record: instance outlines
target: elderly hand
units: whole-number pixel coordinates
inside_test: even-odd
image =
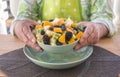
[[[108,32],[108,31],[104,24],[99,23],[87,22],[82,22],[78,24],[85,26],[86,28],[84,32],[83,38],[82,36],[80,40],[78,43],[75,47],[75,50],[77,50],[82,47],[84,46],[96,44],[99,40],[101,38],[107,34]]]
[[[21,21],[16,21],[16,24],[14,30],[16,36],[27,45],[32,47],[33,48],[37,50],[38,50],[42,49],[37,45],[35,36],[33,34],[31,30],[31,28],[34,28],[37,23],[37,22],[30,20],[19,20]]]

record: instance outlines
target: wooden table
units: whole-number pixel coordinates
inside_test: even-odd
[[[24,47],[24,43],[23,43],[15,37],[11,35],[0,35],[0,55],[2,55],[11,51],[17,49]],[[96,45],[97,46],[101,47],[108,50],[113,53],[120,56],[120,39],[119,41],[120,37],[120,31],[118,31],[116,35],[114,37],[110,38],[105,38],[100,40]],[[5,74],[5,73],[0,70],[0,77],[2,76],[3,77],[7,77]]]

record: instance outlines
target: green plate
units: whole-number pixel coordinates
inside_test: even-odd
[[[84,61],[91,55],[93,51],[93,47],[89,46],[84,47],[80,49],[77,51],[71,51],[68,53],[60,53],[62,54],[55,53],[51,53],[44,51],[43,52],[37,51],[32,48],[28,46],[25,46],[23,49],[24,53],[27,57],[29,59],[34,63],[40,66],[51,69],[61,69],[70,68],[80,64]]]

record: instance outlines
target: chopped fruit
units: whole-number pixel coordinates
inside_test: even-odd
[[[50,39],[46,34],[45,36],[44,34],[43,39],[44,44],[46,44],[50,45]]]
[[[40,41],[42,43],[49,45],[63,45],[72,43],[79,39],[83,36],[83,33],[86,27],[82,26],[84,25],[79,25],[76,23],[75,23],[69,18],[66,20],[65,20],[62,18],[58,19],[60,18],[56,18],[53,20],[48,21],[44,21],[40,24],[42,25],[38,24],[35,26],[35,30],[33,30],[36,37],[38,41]]]
[[[73,33],[74,33],[73,30],[72,30],[69,28],[68,28],[65,30]]]
[[[35,28],[36,29],[42,28],[42,25],[37,24]]]
[[[81,31],[77,33],[76,36],[77,39],[81,38],[83,35],[83,31],[82,33]]]
[[[38,41],[42,42],[43,40],[43,35],[36,35]]]
[[[44,31],[47,31],[50,27],[51,26],[44,26]]]
[[[64,45],[62,43],[57,40],[56,43],[56,45]]]
[[[76,23],[73,23],[72,22],[71,27],[76,28],[77,26],[77,24]]]
[[[56,33],[54,33],[51,39],[52,44],[56,44],[56,42],[61,35],[62,34]]]
[[[68,41],[72,38],[73,35],[72,32],[66,32],[65,36],[65,40]]]
[[[63,22],[65,22],[63,18],[61,18],[57,21],[57,25],[59,25],[59,26],[63,24],[65,23]]]
[[[55,32],[62,33],[62,29],[60,28],[54,28],[53,31]]]
[[[43,25],[46,26],[53,26],[53,23],[48,21],[44,21]]]
[[[58,40],[60,42],[64,44],[66,42],[65,39],[65,34],[62,34]]]
[[[46,34],[50,37],[54,34],[54,32],[49,30],[46,30]]]
[[[72,38],[68,41],[68,44],[75,42],[75,40],[76,39]]]
[[[70,27],[73,22],[69,17],[65,22],[67,27],[68,27],[69,25]]]
[[[65,24],[63,24],[62,23],[61,28],[64,32],[66,29],[66,28]]]
[[[45,33],[45,31],[43,30],[41,30],[41,35],[44,35]]]

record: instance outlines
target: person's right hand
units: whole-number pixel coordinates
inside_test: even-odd
[[[36,22],[32,20],[19,20],[21,21],[16,21],[16,24],[14,28],[14,32],[17,37],[27,45],[32,47],[33,48],[37,50],[41,50],[41,49],[36,42],[36,39],[31,30],[31,28],[34,28],[37,23],[38,22]]]

